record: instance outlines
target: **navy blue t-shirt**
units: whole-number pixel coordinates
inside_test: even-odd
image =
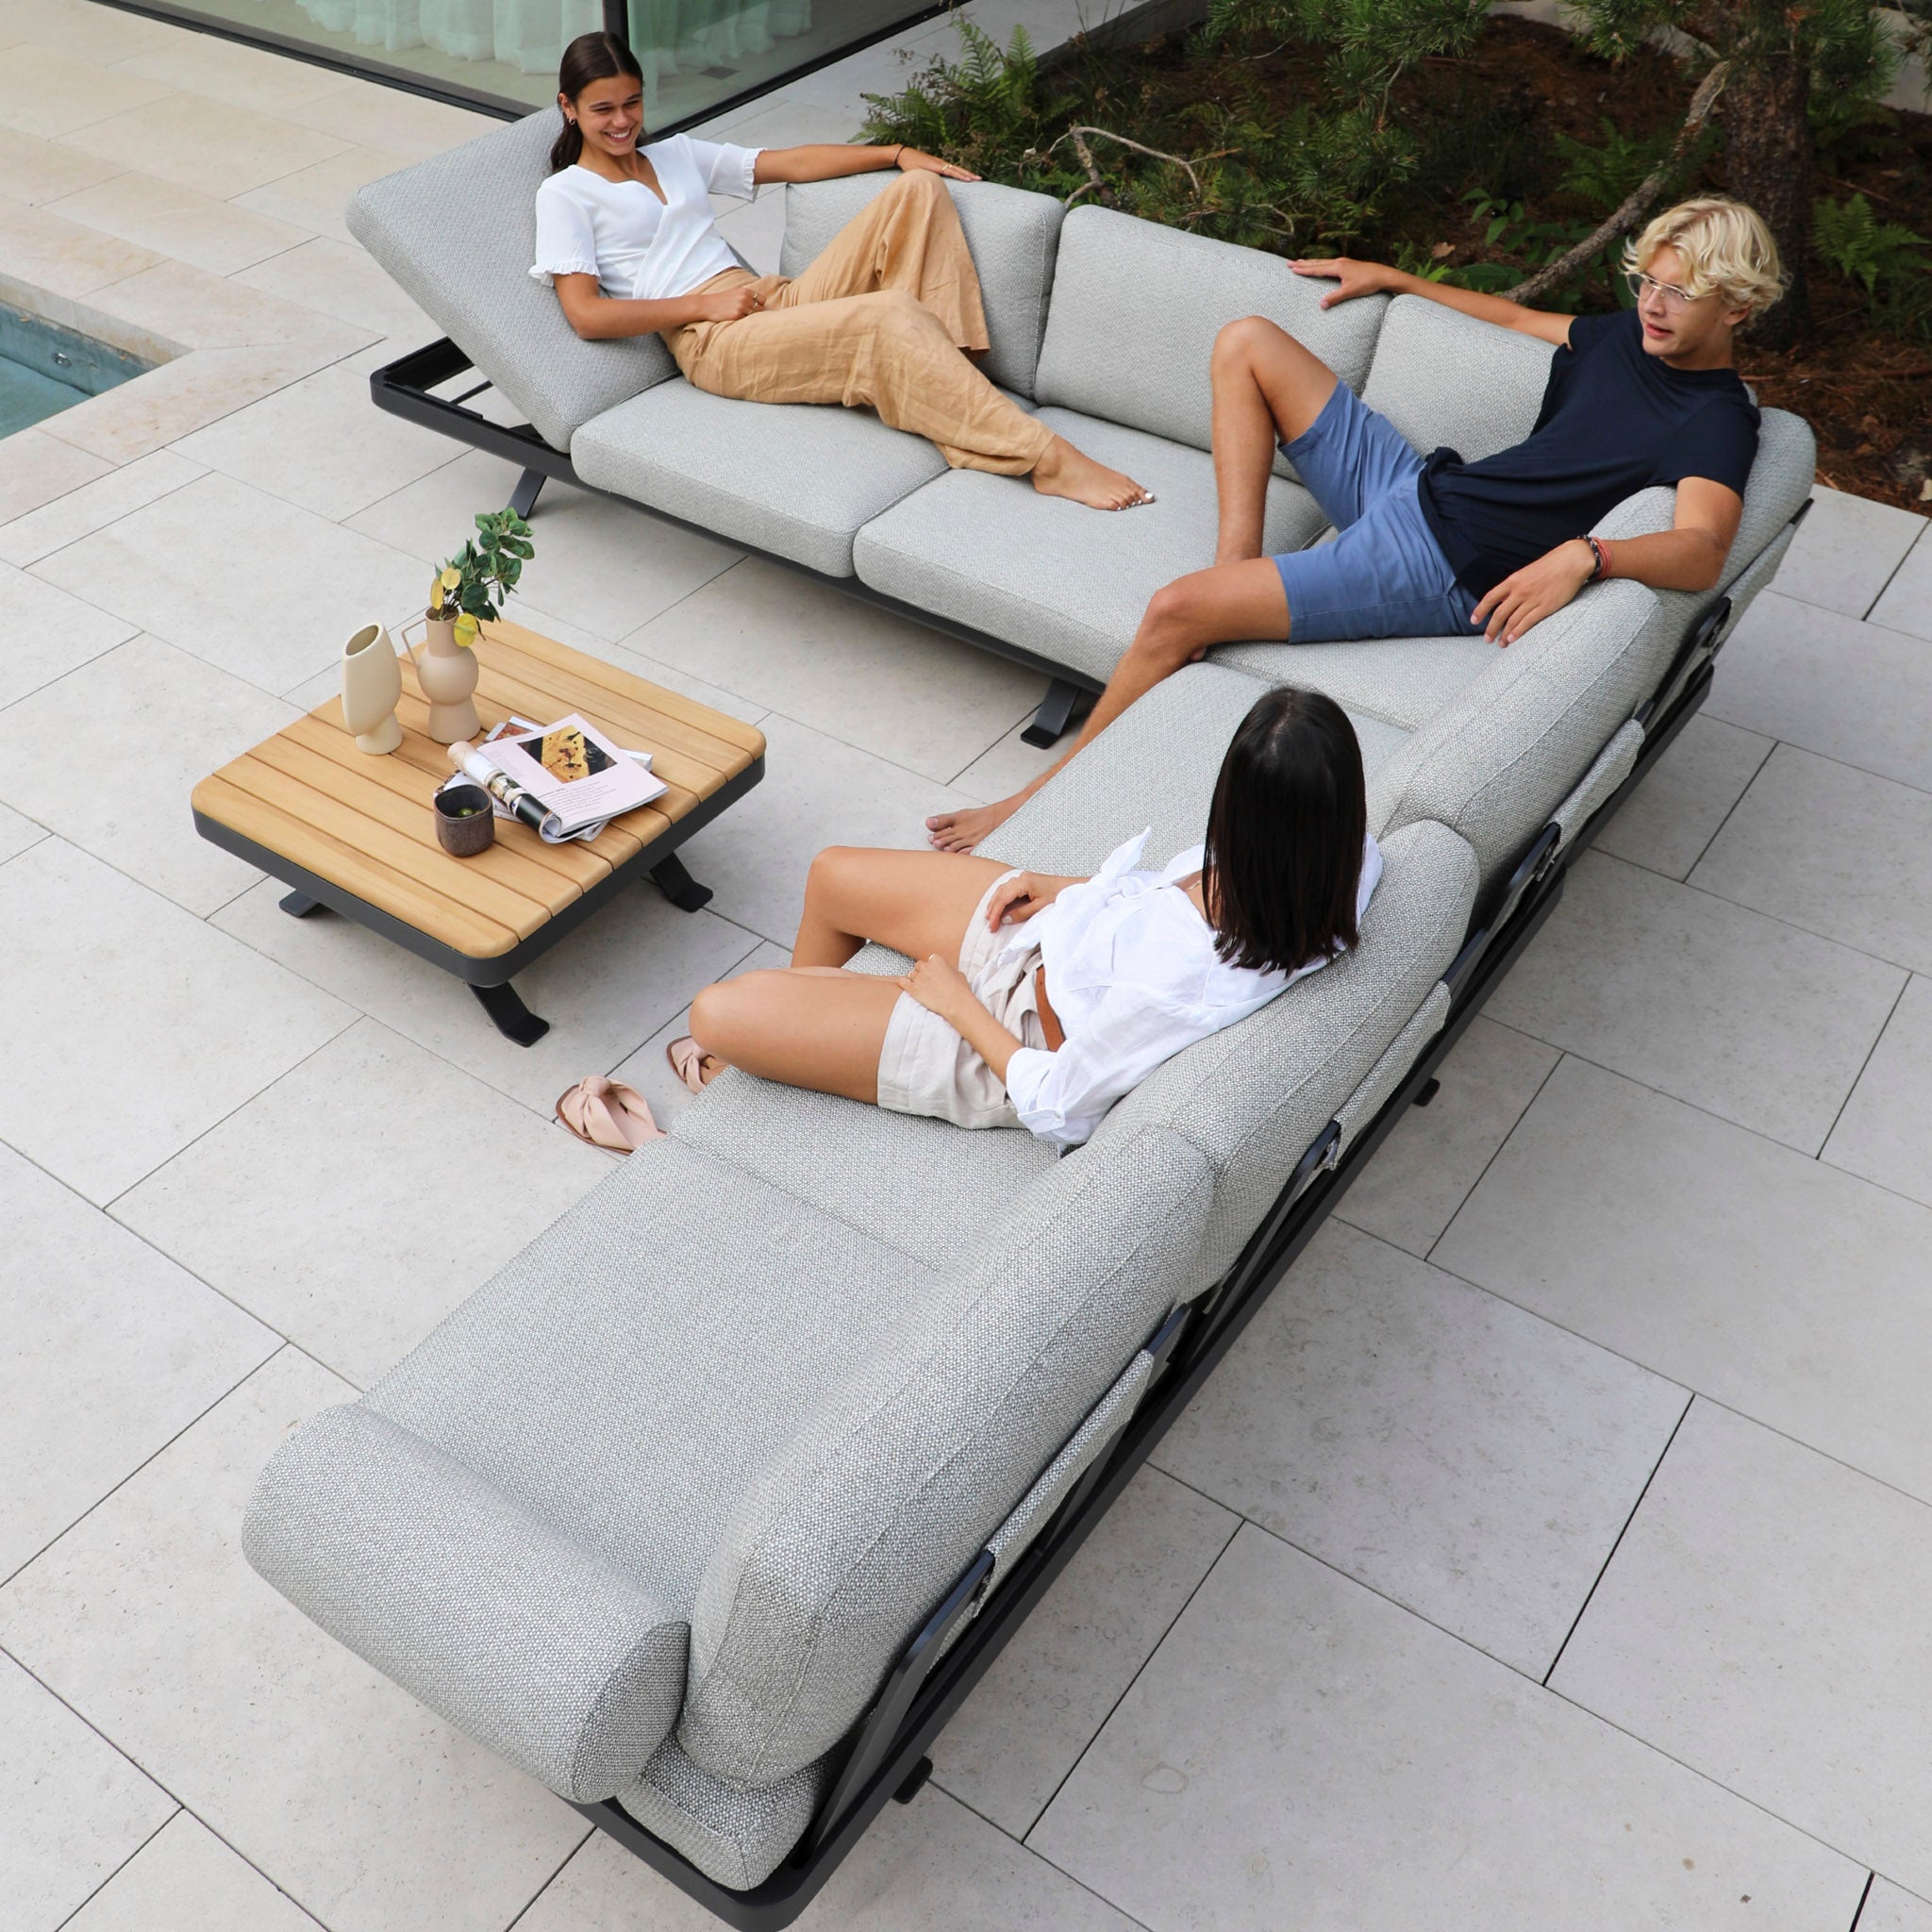
[[[1536,425],[1526,441],[1470,465],[1454,450],[1441,447],[1427,458],[1419,484],[1420,508],[1458,581],[1478,599],[1512,572],[1594,526],[1619,501],[1643,488],[1696,476],[1718,482],[1742,495],[1756,453],[1760,414],[1735,370],[1677,371],[1644,352],[1639,315],[1634,309],[1574,319],[1567,346],[1556,349]]]

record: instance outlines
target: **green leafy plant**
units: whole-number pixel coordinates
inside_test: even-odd
[[[516,586],[523,565],[535,556],[527,523],[510,509],[476,515],[475,521],[478,535],[439,569],[433,580],[427,614],[432,622],[455,621],[454,641],[467,649],[475,644],[480,622],[499,618],[503,603]]]
[[[1847,281],[1862,286],[1868,297],[1879,294],[1882,283],[1889,290],[1923,278],[1932,267],[1925,255],[1926,240],[1902,225],[1877,221],[1864,194],[1855,193],[1846,203],[1819,198],[1813,208],[1814,246],[1820,260]]]

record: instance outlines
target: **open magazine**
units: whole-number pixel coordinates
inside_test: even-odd
[[[669,789],[651,770],[651,754],[622,749],[576,713],[547,725],[514,717],[494,728],[475,747],[483,758],[538,800],[548,816],[541,834],[549,842],[594,839],[611,819],[647,803]],[[516,815],[499,799],[491,800],[498,817]],[[449,782],[468,782],[459,772]]]

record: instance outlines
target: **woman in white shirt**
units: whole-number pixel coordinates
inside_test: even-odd
[[[832,144],[758,150],[679,136],[641,146],[642,83],[636,56],[610,34],[586,33],[566,47],[558,78],[562,128],[551,154],[551,174],[537,192],[534,278],[550,282],[574,330],[592,341],[661,332],[688,380],[709,392],[753,401],[870,405],[888,425],[930,438],[951,465],[1030,476],[1037,490],[1098,508],[1119,509],[1152,500],[1134,479],[1095,462],[1001,392],[967,357],[990,345],[977,277],[943,179],[975,180],[966,170],[908,148]],[[761,183],[820,180],[893,168],[901,172],[798,276],[758,275],[739,262],[716,228],[710,193],[750,196]]]
[[[1345,713],[1327,696],[1283,687],[1261,696],[1234,735],[1217,781],[1205,840],[1157,872],[1139,867],[1147,832],[1123,842],[1091,879],[1041,875],[961,854],[829,848],[814,861],[791,968],[748,974],[704,989],[691,1007],[692,1034],[669,1049],[673,1065],[694,1090],[728,1063],[775,1080],[977,1127],[1020,1125],[1062,1149],[1084,1143],[1113,1104],[1175,1053],[1261,1008],[1291,983],[1351,947],[1383,865],[1368,831],[1360,749]],[[920,963],[896,979],[845,970],[867,938],[899,949]]]

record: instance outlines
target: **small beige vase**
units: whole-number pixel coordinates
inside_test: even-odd
[[[342,711],[345,724],[362,752],[373,755],[393,753],[402,743],[402,730],[394,713],[402,691],[400,664],[388,631],[376,623],[358,627],[346,641],[341,658]]]
[[[427,732],[434,741],[446,744],[475,738],[482,726],[472,697],[479,676],[475,651],[458,646],[454,640],[454,620],[428,620],[425,643],[417,662],[418,681],[429,705]]]

